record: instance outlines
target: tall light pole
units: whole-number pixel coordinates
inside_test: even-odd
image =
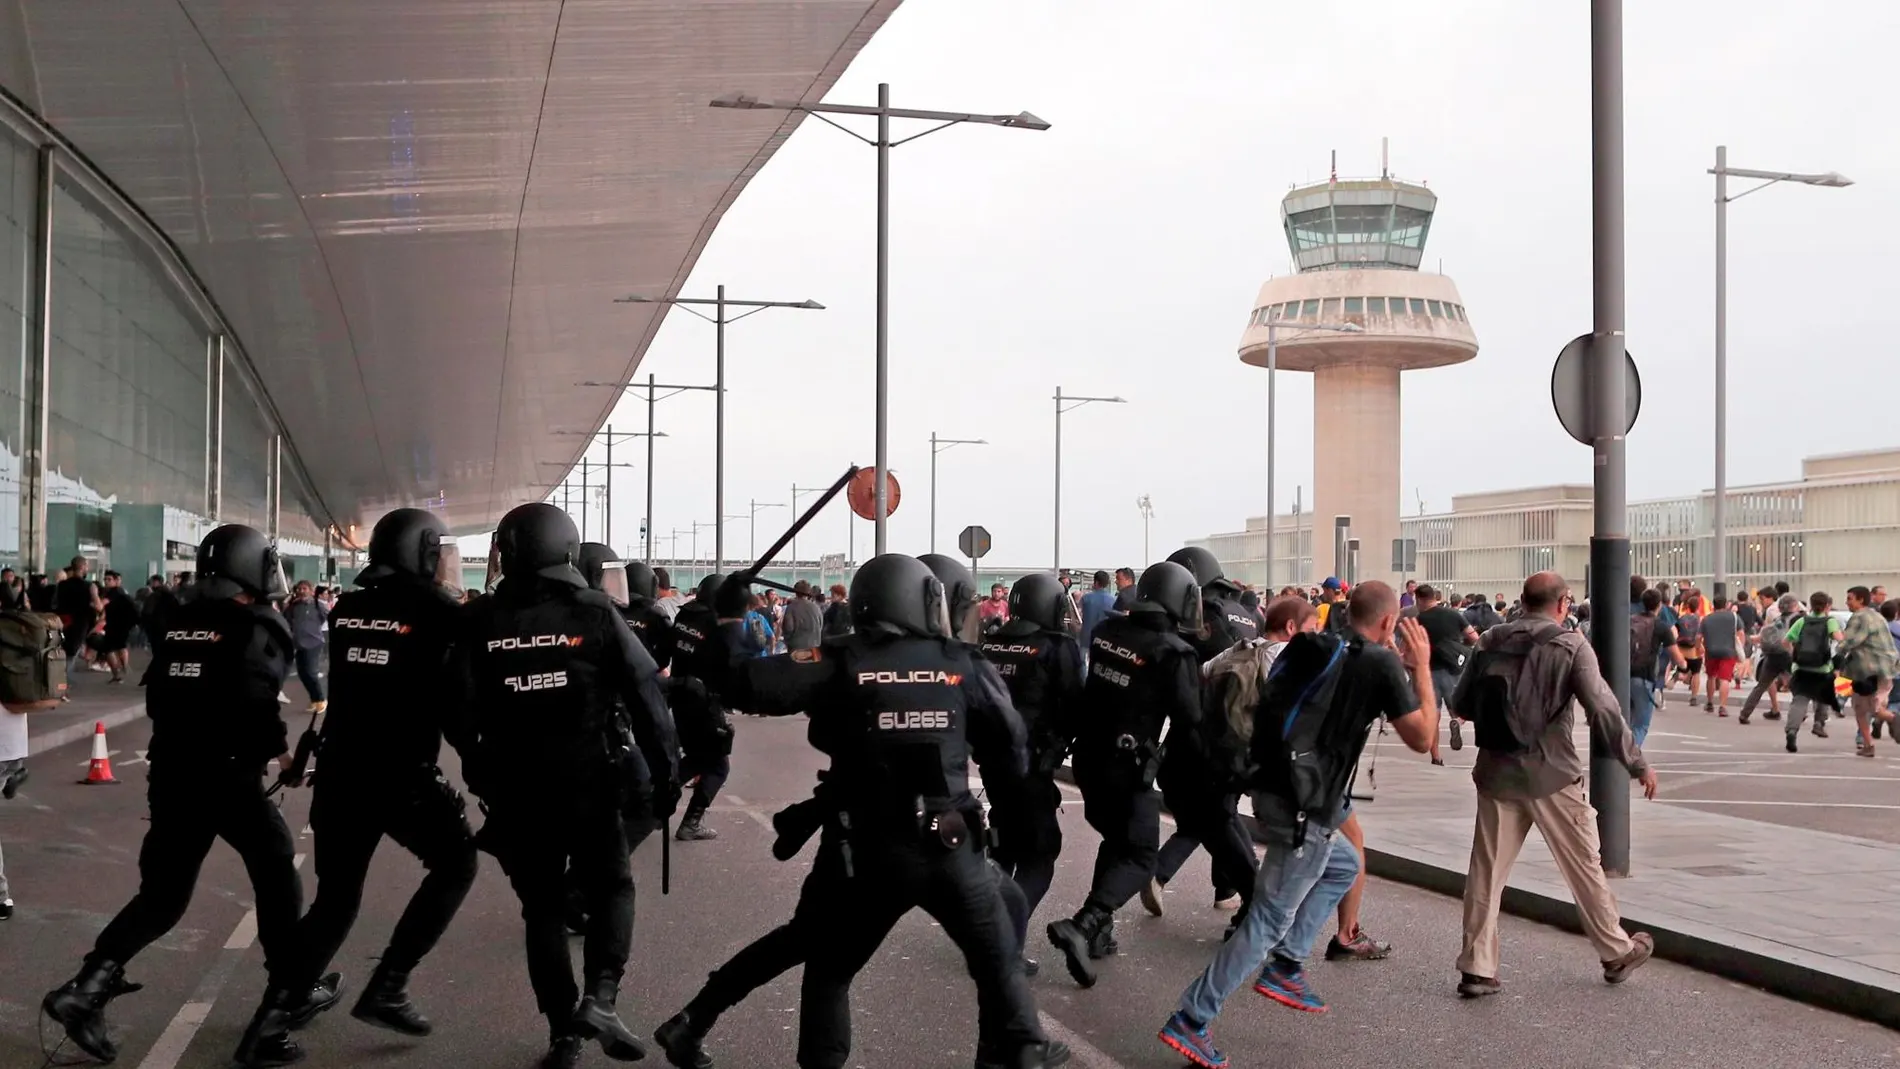
[[[980,114],[891,108],[888,83],[879,83],[876,107],[788,101],[767,101],[737,92],[710,101],[712,107],[752,110],[780,110],[810,114],[877,149],[876,230],[876,328],[875,477],[874,502],[876,555],[886,552],[888,457],[888,294],[889,149],[953,125],[973,123],[1042,131],[1051,125],[1026,111],[1013,115]],[[939,124],[909,137],[892,142],[889,125],[892,118],[919,119]],[[830,119],[829,115],[875,116],[877,123],[874,141]]]
[[[753,498],[750,502],[750,530],[748,556],[756,559],[756,522],[757,512],[762,509],[777,507],[786,507],[786,503],[762,503]]]
[[[577,437],[586,437],[603,440],[606,445],[606,455],[604,485],[605,498],[602,542],[612,547],[613,543],[612,531],[613,497],[612,469],[616,467],[631,467],[635,466],[624,462],[616,463],[613,459],[613,452],[616,442],[644,437],[665,436],[664,432],[616,432],[609,423],[602,430],[590,432],[558,430],[552,433],[558,436]],[[651,478],[650,465],[647,477]]]
[[[657,402],[688,391],[718,391],[720,387],[700,385],[658,384],[654,375],[650,374],[646,383],[617,383],[594,381],[582,381],[579,386],[607,388],[630,392],[644,391],[647,410],[646,490],[644,526],[645,532],[644,559],[650,564],[653,558],[654,525],[653,512],[654,482],[654,438],[668,436],[663,432],[656,432],[654,428]],[[660,390],[671,391],[661,395]],[[677,544],[673,549],[677,555]]]
[[[725,329],[727,325],[769,308],[786,308],[821,311],[825,306],[813,300],[795,302],[728,299],[723,286],[716,286],[716,296],[710,299],[673,297],[653,298],[636,295],[616,299],[615,303],[661,304],[681,307],[693,314],[716,325],[716,358],[714,391],[716,398],[715,433],[715,516],[724,516],[725,382]],[[723,571],[724,558],[723,519],[715,523],[715,571]],[[715,316],[709,317],[695,310],[694,305],[709,305],[715,307]],[[728,319],[727,308],[742,307],[749,310]]]
[[[1054,516],[1052,562],[1056,575],[1060,579],[1061,507],[1061,471],[1062,417],[1065,412],[1092,403],[1127,403],[1122,397],[1101,397],[1064,395],[1059,385],[1054,396],[1055,408],[1054,476]]]
[[[1715,166],[1707,172],[1715,177],[1715,454],[1713,520],[1713,576],[1714,594],[1727,594],[1726,499],[1727,395],[1727,277],[1727,204],[1773,184],[1786,182],[1837,189],[1854,183],[1837,172],[1797,173],[1728,168],[1726,146],[1716,146]],[[1730,197],[1727,192],[1727,178],[1760,179],[1760,183]]]
[[[825,488],[802,488],[795,485],[791,486],[790,506],[795,514],[797,510],[798,500],[802,496],[824,492]],[[792,556],[792,568],[791,577],[793,584],[797,582],[798,568],[798,558],[796,533],[790,545]],[[846,509],[847,515],[851,511]]]
[[[1276,493],[1277,345],[1279,328],[1285,322],[1276,316],[1267,320],[1268,337],[1267,488],[1265,576],[1263,585],[1271,591],[1275,578],[1275,534],[1277,503]],[[1288,325],[1300,330],[1319,330],[1358,334],[1363,328],[1351,323],[1296,323]],[[1297,537],[1296,533],[1296,561],[1298,556]]]
[[[969,440],[940,438],[934,430],[930,438],[932,452],[930,476],[930,553],[936,553],[937,519],[937,454],[961,444],[988,445],[987,441],[981,439]]]
[[[1154,514],[1151,498],[1146,493],[1137,497],[1136,504],[1143,520],[1143,546],[1142,563],[1145,568],[1150,561],[1149,552],[1149,526]]]

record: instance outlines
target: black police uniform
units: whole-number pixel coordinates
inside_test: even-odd
[[[721,627],[708,584],[702,584],[701,595],[680,608],[667,632],[671,674],[667,692],[682,748],[681,782],[695,781],[690,801],[680,823],[679,839],[716,838],[716,834],[703,826],[703,817],[729,776],[734,736],[725,699],[710,689],[707,681],[724,671],[729,649],[719,637]]]
[[[1072,976],[1087,987],[1095,981],[1089,963],[1071,952],[1074,935],[1087,942],[1091,958],[1113,953],[1113,913],[1144,887],[1154,871],[1159,842],[1161,798],[1154,788],[1164,722],[1174,721],[1176,731],[1194,729],[1200,715],[1198,662],[1191,646],[1175,631],[1172,618],[1160,612],[1142,611],[1140,603],[1130,615],[1103,619],[1091,636],[1088,673],[1078,715],[1071,767],[1084,799],[1084,818],[1101,835],[1091,888],[1084,904],[1071,920],[1049,925],[1050,939],[1065,953]]]
[[[377,1001],[408,1007],[402,993],[408,974],[434,946],[458,910],[476,875],[476,853],[463,799],[436,765],[444,735],[460,750],[468,745],[459,682],[450,670],[449,658],[463,608],[432,581],[397,573],[340,597],[330,615],[330,701],[324,720],[310,819],[317,843],[314,859],[319,891],[298,928],[299,970],[293,981],[313,984],[337,952],[356,918],[370,861],[383,837],[389,837],[421,861],[426,874],[395,927],[356,1011],[358,1016],[414,1034],[428,1034],[427,1022]]]
[[[1012,703],[1025,722],[1030,767],[1019,799],[1004,799],[993,786],[989,790],[1000,838],[991,856],[1023,892],[1027,909],[1016,936],[1021,943],[1026,937],[1027,914],[1032,913],[1049,889],[1063,840],[1057,813],[1062,798],[1054,779],[1074,735],[1073,719],[1082,688],[1082,662],[1079,644],[1065,632],[1046,630],[1029,621],[1016,619],[983,639],[980,651],[1006,683]],[[1020,827],[1009,826],[1020,816]]]
[[[1166,807],[1175,820],[1176,828],[1158,852],[1155,877],[1163,885],[1172,878],[1197,846],[1206,846],[1213,863],[1211,875],[1217,902],[1239,895],[1241,902],[1239,918],[1251,901],[1256,865],[1251,837],[1237,815],[1238,795],[1230,790],[1227,757],[1212,751],[1210,736],[1201,734],[1169,744],[1158,778]],[[1205,587],[1202,630],[1187,638],[1202,665],[1236,644],[1259,638],[1263,620],[1237,598],[1238,589],[1222,578]]]
[[[834,759],[827,785],[838,794],[839,815],[827,823],[813,871],[802,892],[793,924],[828,936],[808,947],[802,990],[798,1064],[803,1069],[840,1069],[850,1051],[848,985],[904,913],[921,905],[958,945],[978,986],[979,1003],[1000,1007],[993,1014],[1013,1048],[1046,1043],[1021,974],[993,878],[982,856],[981,810],[968,789],[966,768],[973,751],[987,782],[1005,786],[1023,775],[1027,761],[1023,728],[998,677],[964,646],[945,640],[861,632],[822,646],[814,656],[757,659],[741,666],[727,695],[736,707],[771,716],[812,710],[811,742]]]
[[[215,839],[222,838],[241,856],[254,889],[259,940],[273,985],[285,980],[294,959],[293,932],[302,904],[301,884],[293,863],[295,843],[278,808],[266,794],[262,777],[269,759],[287,753],[287,730],[279,715],[277,697],[290,671],[295,643],[283,618],[265,603],[244,604],[223,592],[230,581],[207,575],[197,596],[173,612],[147,677],[146,704],[152,723],[148,784],[150,823],[139,854],[140,890],[100,933],[78,977],[44,999],[43,1007],[90,1056],[109,1062],[117,1053],[104,1028],[103,1010],[112,997],[137,988],[124,982],[123,965],[177,924],[188,907],[202,864]],[[261,547],[263,536],[246,531]]]
[[[478,841],[497,856],[523,906],[531,984],[556,1037],[591,1034],[574,1026],[592,1002],[610,1012],[629,953],[634,917],[634,889],[621,813],[628,792],[651,789],[660,815],[669,815],[678,797],[677,742],[653,661],[605,595],[588,589],[570,567],[504,577],[492,595],[469,606],[457,652],[470,698],[475,745],[463,766],[470,787],[490,809]],[[586,894],[588,919],[582,959],[589,999],[576,1011],[577,990],[563,930],[564,878],[570,859]],[[629,763],[619,750],[622,726],[630,730],[643,760]],[[631,782],[644,773],[651,783]],[[628,723],[616,711],[622,702]]]

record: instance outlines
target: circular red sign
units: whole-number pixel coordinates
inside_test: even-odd
[[[876,520],[875,496],[876,468],[867,467],[861,469],[848,484],[846,492],[849,506],[858,517],[868,520]],[[894,473],[887,471],[886,518],[897,510],[901,495],[899,484]]]

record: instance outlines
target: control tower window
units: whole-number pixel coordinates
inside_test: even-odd
[[[1411,314],[1417,316],[1423,316],[1427,314],[1427,308],[1423,299],[1411,298],[1409,300]]]
[[[1442,303],[1436,300],[1428,300],[1427,303],[1430,315],[1435,318],[1445,318],[1446,316]]]
[[[1317,318],[1319,314],[1319,307],[1320,303],[1318,299],[1309,299],[1303,302],[1300,314],[1300,318]]]
[[[1371,297],[1366,299],[1366,310],[1368,314],[1377,315],[1386,315],[1386,297]]]
[[[1344,299],[1344,313],[1348,315],[1360,315],[1364,313],[1364,298],[1358,297],[1349,297]]]
[[[1321,316],[1322,320],[1335,318],[1339,315],[1340,305],[1340,299],[1336,298],[1323,299]]]

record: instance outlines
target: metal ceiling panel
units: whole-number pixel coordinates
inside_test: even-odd
[[[721,214],[799,121],[795,114],[708,109],[711,98],[738,89],[775,99],[820,99],[900,0],[146,0],[19,0],[0,13],[0,83],[60,131],[162,229],[202,280],[257,368],[324,504],[338,524],[369,524],[386,509],[433,500],[458,530],[482,529],[578,457],[584,442],[551,431],[598,427],[618,397],[575,382],[630,378],[658,324],[663,307],[613,305],[615,295],[677,293]]]

